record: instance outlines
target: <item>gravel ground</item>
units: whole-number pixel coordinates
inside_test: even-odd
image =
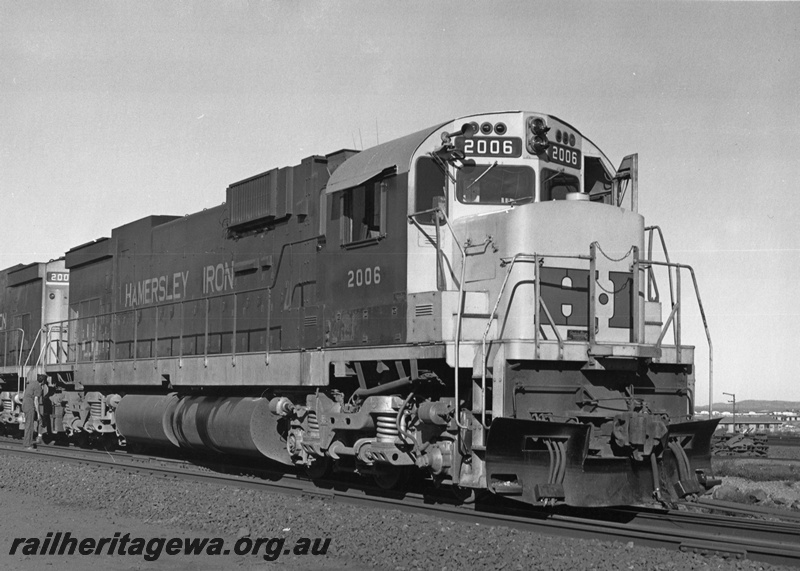
[[[800,512],[800,481],[776,481],[754,482],[738,477],[723,477],[721,486],[715,487],[712,491],[714,499],[789,509]]]
[[[50,505],[50,510],[59,514],[73,512],[84,522],[98,515],[127,518],[153,525],[192,530],[198,535],[214,534],[229,537],[286,537],[290,543],[300,537],[332,537],[327,556],[305,558],[297,569],[333,569],[342,561],[355,567],[397,570],[523,569],[562,570],[591,569],[607,570],[780,569],[747,561],[735,561],[616,543],[548,537],[499,527],[457,523],[428,516],[412,515],[393,510],[366,509],[312,499],[153,477],[3,454],[0,458],[0,492],[31,495]],[[0,537],[0,564],[9,550],[10,536]],[[44,517],[41,535],[54,530]],[[108,533],[108,529],[97,529],[97,536]],[[263,564],[266,569],[275,564]]]

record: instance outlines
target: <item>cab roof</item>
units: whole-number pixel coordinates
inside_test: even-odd
[[[401,174],[409,171],[412,156],[423,142],[434,132],[450,122],[445,122],[435,126],[424,129],[411,134],[376,146],[360,152],[349,159],[333,172],[326,187],[326,194],[330,194],[347,188],[351,188],[359,185],[382,174],[392,173]]]

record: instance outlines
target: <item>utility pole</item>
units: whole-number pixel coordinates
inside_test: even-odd
[[[732,403],[733,427],[734,432],[736,432],[736,422],[735,424],[736,416],[736,398],[735,394],[722,392],[724,393],[721,394],[726,395],[732,397],[732,401],[727,401]]]

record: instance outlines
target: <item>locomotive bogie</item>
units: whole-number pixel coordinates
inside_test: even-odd
[[[83,432],[101,434],[112,434],[116,432],[115,411],[120,401],[121,397],[117,394],[111,394],[106,396],[97,391],[91,391],[84,394],[82,410],[88,412],[80,427]]]
[[[18,430],[23,423],[23,419],[21,409],[21,404],[19,401],[19,396],[16,392],[4,391],[0,395],[0,404],[2,407],[0,414],[0,426],[4,432],[10,432]]]
[[[288,449],[299,465],[311,466],[316,462],[332,462],[333,469],[348,469],[366,473],[385,472],[387,468],[430,467],[424,462],[418,461],[420,451],[437,443],[450,425],[453,404],[445,401],[425,401],[424,421],[417,415],[418,407],[412,402],[411,395],[404,399],[397,396],[377,395],[368,396],[361,402],[344,403],[338,393],[331,398],[323,393],[308,394],[305,406],[295,406],[285,415],[291,419]],[[437,469],[440,474],[443,470],[440,454]]]

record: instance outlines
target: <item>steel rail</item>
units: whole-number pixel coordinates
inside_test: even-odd
[[[673,549],[702,554],[753,560],[766,563],[800,567],[800,525],[743,519],[730,520],[726,526],[720,526],[720,519],[706,516],[679,516],[673,511],[659,518],[658,509],[641,516],[635,514],[626,522],[566,515],[538,509],[514,510],[496,506],[447,504],[442,497],[432,503],[430,495],[415,493],[398,493],[388,497],[376,488],[356,487],[341,481],[319,484],[296,477],[284,477],[279,480],[264,480],[214,472],[208,469],[201,471],[188,462],[144,456],[135,461],[126,461],[119,453],[116,460],[110,452],[95,453],[93,459],[56,447],[44,447],[36,451],[28,451],[4,442],[0,449],[32,457],[95,465],[137,473],[147,473],[164,477],[304,496],[372,508],[393,509],[468,523],[508,527],[529,532],[573,538],[633,543],[640,546]],[[761,532],[748,534],[741,529],[730,531],[738,525],[757,527]],[[765,539],[764,534],[771,524],[778,539]]]
[[[733,537],[747,539],[774,541],[781,543],[800,543],[800,514],[794,514],[788,510],[751,511],[750,514],[766,517],[784,517],[787,521],[770,521],[748,517],[739,517],[723,516],[711,513],[671,510],[617,508],[603,511],[602,517],[607,517],[607,513],[618,513],[622,518],[629,517],[629,521],[655,527],[679,529],[688,532],[709,532],[729,538]],[[696,509],[701,506],[686,501],[684,504]],[[784,513],[775,515],[775,511],[781,511]]]
[[[772,458],[760,456],[723,455],[719,454],[713,456],[714,461],[724,461],[729,460],[734,461],[738,464],[749,465],[755,464],[762,465],[796,465],[800,468],[800,459],[790,458]]]
[[[775,517],[800,523],[800,512],[795,512],[787,510],[775,508],[771,508],[710,499],[700,498],[693,503],[685,502],[679,502],[680,504],[693,506],[728,513],[740,514],[763,517]]]

